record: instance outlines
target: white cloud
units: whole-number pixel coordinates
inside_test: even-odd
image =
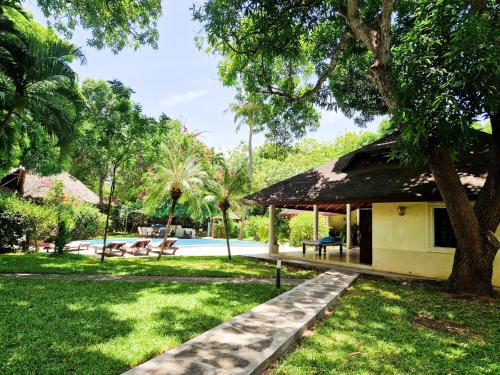
[[[189,91],[182,93],[178,93],[172,94],[165,98],[160,103],[162,107],[173,107],[181,103],[191,101],[204,96],[208,94],[209,90],[205,89],[203,90],[197,90]]]

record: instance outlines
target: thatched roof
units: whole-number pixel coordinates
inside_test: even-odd
[[[346,203],[351,203],[353,209],[364,205],[379,202],[442,201],[442,199],[430,170],[425,166],[404,166],[395,161],[390,161],[387,154],[396,140],[397,135],[391,135],[325,164],[275,184],[245,198],[265,206],[273,204],[278,207],[310,210],[316,203],[321,211],[344,212]],[[470,198],[474,199],[480,191],[486,178],[489,155],[489,149],[486,137],[479,135],[479,139],[470,150],[459,155],[456,165],[461,180]]]
[[[58,180],[63,182],[63,190],[65,195],[74,197],[77,201],[89,203],[98,205],[99,201],[99,196],[80,181],[66,172],[46,177],[31,171],[28,171],[21,167],[12,170],[1,180],[0,185],[4,191],[17,191],[23,198],[41,199],[45,198],[47,194],[52,187],[54,182]]]

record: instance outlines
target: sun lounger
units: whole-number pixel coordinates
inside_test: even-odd
[[[76,251],[79,253],[80,250],[88,250],[91,243],[79,241],[72,241],[64,246],[64,251]]]
[[[147,239],[146,240],[142,239],[141,240],[137,240],[130,244],[125,245],[124,248],[126,251],[131,253],[134,255],[138,255],[140,251],[144,251],[148,256],[150,250],[148,246],[148,245],[151,241]]]
[[[172,255],[176,255],[175,254],[178,249],[178,247],[174,246],[178,239],[179,238],[167,238],[167,239],[158,244],[152,244],[148,245],[149,250],[152,251],[158,251],[158,252],[162,251],[162,246],[164,243],[164,247],[163,250],[172,250]]]
[[[103,250],[105,255],[108,256],[112,256],[114,251],[116,252],[120,252],[122,257],[123,256],[124,256],[126,252],[126,249],[124,248],[125,242],[111,242],[106,244],[105,248]],[[99,252],[98,251],[98,247],[94,246],[96,255],[97,254],[103,254]]]
[[[46,250],[46,252],[49,252],[49,250],[54,250],[55,248],[55,244],[46,240],[41,240],[37,241],[37,248],[42,250]]]

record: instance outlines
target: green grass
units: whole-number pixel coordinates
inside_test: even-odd
[[[223,283],[207,283],[201,284],[115,281],[106,282],[48,280],[4,279],[0,281],[0,374],[117,374],[145,361],[167,349],[172,348],[233,317],[277,295],[276,289],[270,285],[238,285]]]
[[[380,374],[500,374],[500,304],[458,300],[445,293],[437,286],[414,284],[406,285],[388,281],[359,280],[336,306],[331,316],[318,325],[313,336],[306,338],[298,348],[277,364],[271,375]],[[442,332],[414,325],[411,319],[417,314],[425,314],[437,319],[455,323],[471,331],[462,335]]]
[[[134,275],[196,276],[219,277],[273,277],[275,273],[275,266],[270,264],[243,257],[235,256],[231,261],[224,257],[165,256],[158,262],[155,257],[141,258],[106,258],[105,262],[101,264],[99,259],[76,254],[50,255],[42,253],[20,253],[16,254],[0,254],[0,272],[64,273],[95,274]],[[295,269],[285,266],[282,271],[282,278],[306,278],[315,275],[312,271]]]

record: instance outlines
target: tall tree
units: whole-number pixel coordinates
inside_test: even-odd
[[[114,119],[108,124],[113,132],[112,134],[104,133],[103,136],[108,139],[103,154],[106,158],[109,166],[108,177],[110,181],[110,187],[106,209],[106,218],[103,245],[103,250],[101,256],[101,262],[103,262],[105,253],[104,249],[106,245],[111,207],[113,201],[115,190],[117,173],[124,161],[141,151],[141,138],[148,128],[150,124],[149,119],[142,114],[142,110],[140,106],[134,104],[131,99],[132,90],[119,81],[115,80],[108,83],[116,105],[111,115]]]
[[[116,53],[128,46],[136,49],[142,45],[148,45],[156,48],[159,37],[157,27],[158,21],[162,14],[161,0],[131,0],[123,1],[89,0],[70,1],[64,0],[36,0],[37,5],[48,19],[49,24],[66,37],[71,37],[75,29],[79,27],[89,31],[90,36],[87,41],[88,45],[100,49],[107,47]]]
[[[13,152],[17,147],[22,135],[24,135],[29,124],[35,122],[42,125],[46,132],[58,141],[58,145],[64,150],[70,144],[75,132],[78,116],[84,104],[77,84],[76,75],[70,66],[71,62],[77,60],[84,61],[84,57],[77,47],[59,38],[50,31],[35,22],[25,14],[10,8],[8,13],[4,6],[0,6],[0,36],[0,113],[0,168],[4,170],[10,168],[18,159]]]
[[[234,113],[234,121],[237,125],[236,131],[240,131],[242,126],[248,127],[249,136],[248,137],[248,164],[249,186],[249,190],[251,190],[251,185],[253,170],[253,135],[261,131],[264,126],[265,117],[264,112],[265,108],[261,103],[240,97],[236,103],[231,103],[228,110]],[[243,237],[245,221],[248,213],[248,207],[244,205],[240,225],[240,229],[238,239],[242,239]]]
[[[427,163],[433,174],[448,211],[458,243],[452,272],[448,283],[453,292],[488,295],[492,293],[492,264],[500,244],[493,234],[500,222],[500,137],[498,83],[498,67],[500,63],[498,12],[497,2],[487,0],[411,1],[376,0],[316,1],[209,0],[194,9],[194,17],[202,23],[208,35],[207,39],[212,49],[224,57],[219,70],[223,83],[239,87],[240,91],[260,96],[262,101],[277,109],[289,110],[293,117],[310,117],[311,106],[340,110],[361,124],[377,115],[388,114],[392,117],[393,129],[401,133],[399,145],[393,152],[402,162]],[[471,127],[478,115],[490,119],[492,126],[490,166],[486,182],[475,204],[471,206],[454,166],[453,156],[466,149],[474,137]],[[285,129],[285,133],[301,134],[303,127]]]
[[[228,254],[228,258],[231,259],[229,224],[228,219],[228,212],[231,206],[235,206],[237,201],[242,197],[244,193],[248,193],[248,186],[250,181],[248,177],[248,170],[246,165],[240,165],[232,166],[225,160],[220,158],[216,166],[214,179],[208,183],[208,189],[209,193],[208,198],[216,203],[218,208],[222,214],[225,235]]]
[[[132,90],[123,86],[120,82],[86,79],[82,85],[82,92],[87,104],[82,117],[82,122],[72,155],[73,160],[71,173],[86,183],[97,188],[100,206],[104,205],[104,199],[106,182],[110,177],[116,157],[116,150],[123,146],[125,132],[135,109],[131,100]]]
[[[200,166],[199,160],[191,154],[187,154],[175,142],[164,142],[159,150],[157,162],[150,172],[150,179],[147,190],[146,202],[149,207],[153,208],[166,201],[170,201],[170,206],[164,234],[164,240],[157,259],[160,260],[163,253],[165,244],[170,232],[172,221],[174,217],[177,205],[179,201],[190,202],[192,207],[199,207],[200,203],[201,195],[207,174]]]

